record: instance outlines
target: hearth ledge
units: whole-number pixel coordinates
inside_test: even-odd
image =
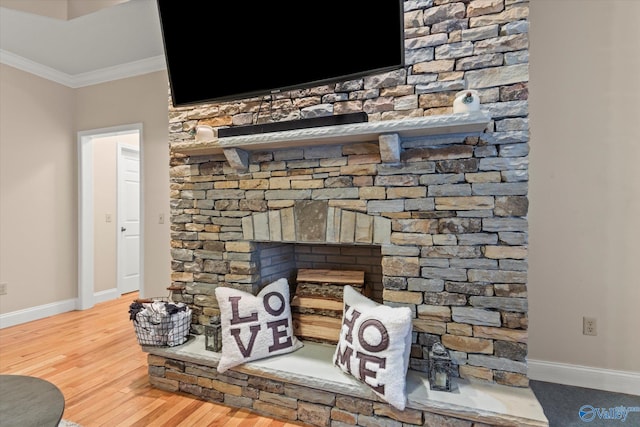
[[[172,144],[171,150],[177,153],[194,156],[222,154],[225,149],[246,150],[250,151],[320,145],[346,144],[368,142],[378,142],[380,135],[397,135],[399,143],[403,140],[428,136],[461,133],[483,132],[492,119],[486,111],[476,111],[478,112],[428,116],[413,118],[317,127],[302,129],[236,136],[197,142],[191,141]],[[398,161],[391,158],[386,161]]]
[[[548,427],[548,421],[539,402],[530,388],[520,388],[455,379],[456,389],[451,393],[430,390],[426,373],[409,370],[407,380],[408,408],[495,425],[533,427]],[[232,369],[238,372],[293,384],[375,401],[381,401],[372,391],[341,371],[331,363],[335,347],[330,345],[304,341],[305,346],[295,352],[244,364]],[[204,335],[194,335],[184,345],[173,347],[164,347],[142,346],[143,351],[161,357],[216,368],[220,354],[205,350]]]

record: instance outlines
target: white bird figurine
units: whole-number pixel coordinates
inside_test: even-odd
[[[479,96],[478,91],[469,89],[468,90],[464,90],[457,93],[453,103],[453,113],[465,113],[474,111],[478,111],[480,107]]]
[[[214,138],[214,132],[213,127],[212,127],[208,125],[197,125],[196,128],[196,133],[195,138],[196,142],[209,141],[213,140]]]

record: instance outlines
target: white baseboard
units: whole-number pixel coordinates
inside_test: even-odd
[[[47,304],[28,308],[0,315],[0,328],[4,328],[9,327],[63,313],[75,310],[76,306],[76,298]]]
[[[117,288],[113,288],[108,290],[98,292],[93,294],[93,300],[94,304],[95,304],[108,301],[119,298],[120,294]]]
[[[0,314],[0,329],[32,321],[67,312],[76,310],[77,304],[77,299],[71,299],[42,305],[3,314]],[[111,300],[118,298],[120,295],[116,287],[112,289],[98,292],[94,294],[94,304]]]
[[[529,379],[561,384],[608,391],[636,395],[640,395],[640,372],[624,371],[613,370],[554,362],[550,362],[538,360],[527,360]]]

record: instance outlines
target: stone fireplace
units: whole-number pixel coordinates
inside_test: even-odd
[[[491,136],[484,131],[492,119],[484,112],[472,114],[442,115],[258,135],[223,138],[203,156],[201,143],[179,148],[187,154],[195,148],[199,155],[182,158],[184,163],[172,167],[175,194],[173,218],[173,285],[187,286],[183,297],[197,312],[193,330],[200,334],[212,315],[219,314],[213,290],[218,286],[230,286],[256,294],[260,287],[283,276],[294,285],[297,268],[329,268],[366,271],[365,279],[376,301],[393,306],[409,306],[414,313],[414,344],[411,367],[426,372],[428,350],[438,340],[453,352],[459,376],[514,386],[527,386],[526,363],[526,181],[503,181],[503,176],[521,176],[526,170],[526,157],[488,156],[498,148],[489,144]],[[239,156],[247,161],[237,163]]]
[[[453,425],[548,425],[528,385],[527,369],[528,119],[527,96],[528,66],[528,2],[518,0],[426,1],[405,1],[406,68],[378,76],[275,95],[270,98],[170,110],[172,285],[185,287],[180,297],[192,307],[194,340],[183,349],[148,348],[151,382],[156,386],[315,425],[388,425],[443,425],[445,419]],[[205,351],[202,334],[211,317],[219,315],[214,289],[223,285],[255,293],[264,285],[285,276],[294,290],[298,269],[363,270],[372,298],[385,305],[409,307],[413,314],[409,406],[402,413],[385,406],[355,384],[326,372],[328,350],[313,342],[278,362],[258,362],[221,376],[215,373],[216,353]],[[194,141],[194,126],[204,124],[215,128],[362,111],[368,113],[369,122]],[[454,358],[458,391],[446,396],[425,386],[429,349],[440,341]],[[453,115],[451,107],[456,92],[467,88],[478,89],[482,103],[480,112]],[[322,375],[309,375],[317,367]]]
[[[196,313],[192,327],[196,338],[184,348],[168,349],[149,348],[150,378],[155,386],[189,392],[202,397],[316,425],[330,425],[332,409],[295,404],[297,411],[265,406],[251,384],[266,393],[272,387],[283,391],[302,386],[329,393],[332,406],[337,402],[335,393],[344,393],[357,403],[343,404],[370,407],[375,419],[407,420],[418,425],[436,414],[450,420],[471,420],[493,425],[546,425],[541,412],[522,416],[523,407],[538,404],[528,387],[526,371],[526,238],[526,182],[515,178],[503,182],[503,177],[526,177],[526,157],[486,156],[505,148],[492,145],[492,135],[486,132],[492,117],[483,112],[440,115],[219,139],[214,144],[199,142],[178,144],[172,174],[174,195],[172,225],[173,285],[184,285],[183,299]],[[264,285],[285,276],[295,290],[297,270],[312,268],[362,270],[372,298],[386,305],[410,307],[414,315],[409,381],[415,393],[406,411],[382,410],[368,391],[331,371],[332,346],[306,342],[304,349],[265,363],[247,363],[234,374],[219,375],[214,371],[219,354],[205,351],[202,334],[211,317],[219,314],[214,289],[223,285],[256,293]],[[457,391],[453,397],[427,390],[428,353],[434,342],[442,342],[454,356]],[[505,412],[490,407],[477,408],[469,397],[479,393],[511,408]],[[521,400],[520,404],[504,403],[505,394]],[[343,408],[352,420],[362,417]]]

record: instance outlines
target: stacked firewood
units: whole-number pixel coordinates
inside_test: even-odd
[[[365,295],[364,271],[347,270],[307,269],[300,269],[297,273],[295,293],[291,303],[292,315],[295,335],[301,339],[317,342],[332,344],[337,344],[342,321],[343,307],[343,294],[344,286],[348,284]]]

